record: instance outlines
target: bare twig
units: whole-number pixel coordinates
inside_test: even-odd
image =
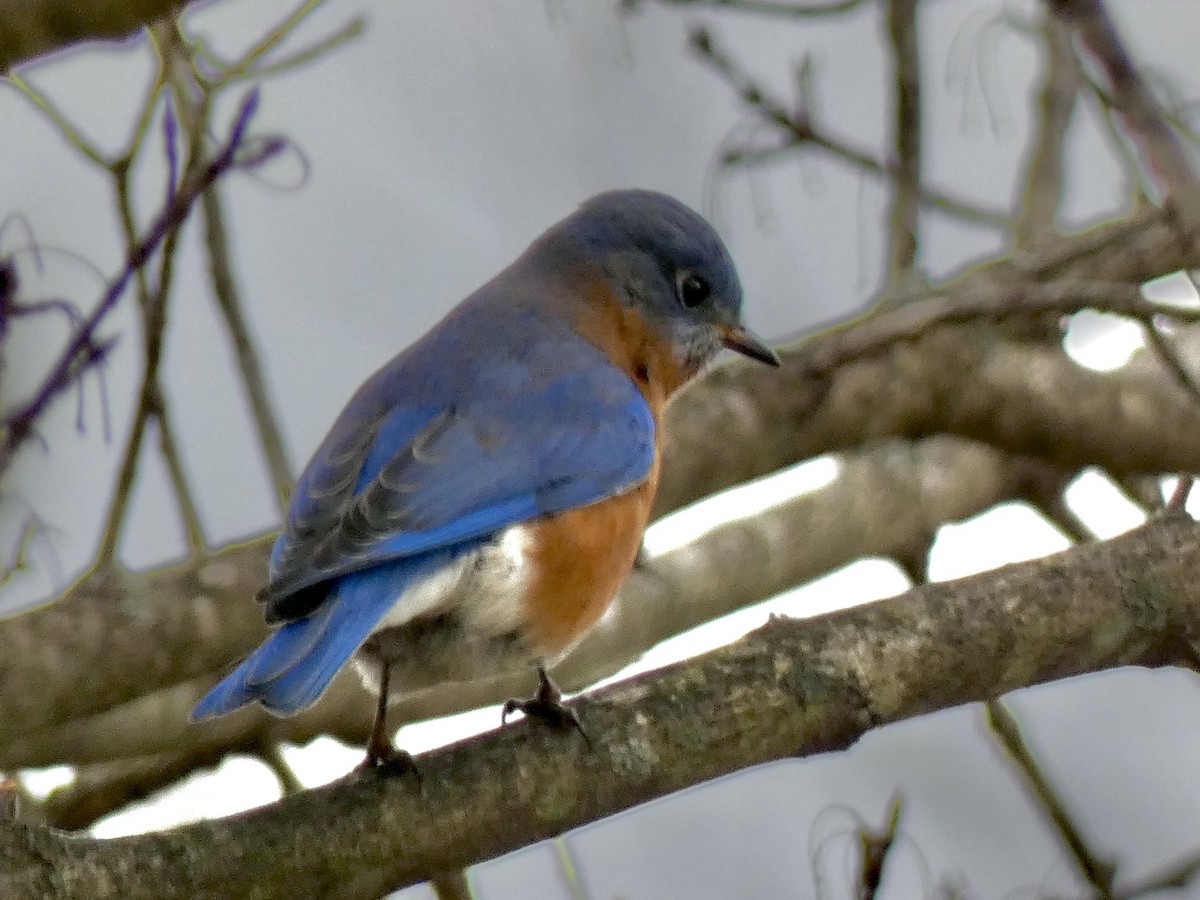
[[[280,512],[286,511],[293,484],[280,427],[268,394],[262,365],[242,312],[243,303],[232,272],[231,257],[222,207],[217,192],[210,189],[201,200],[213,290],[228,330],[267,464]]]
[[[739,94],[748,105],[758,110],[767,121],[782,129],[787,137],[787,143],[766,149],[754,148],[731,150],[721,158],[726,165],[741,165],[757,163],[786,154],[794,153],[798,147],[811,146],[821,149],[861,170],[895,180],[901,173],[896,163],[883,163],[864,151],[854,148],[820,130],[803,110],[794,115],[745,73],[723,49],[718,46],[707,29],[700,28],[691,33],[691,43],[703,60],[712,66]],[[921,203],[968,220],[1007,229],[1011,223],[1007,214],[983,209],[932,189],[921,187],[918,194]]]
[[[1049,7],[1074,33],[1097,67],[1127,129],[1129,138],[1138,147],[1139,155],[1155,178],[1164,196],[1172,195],[1181,188],[1195,183],[1196,172],[1177,136],[1167,121],[1162,108],[1148,88],[1125,48],[1101,0],[1047,0]]]
[[[1064,189],[1063,151],[1066,133],[1077,104],[1079,88],[1079,74],[1070,40],[1070,33],[1054,15],[1046,15],[1039,30],[1044,51],[1044,72],[1038,98],[1038,114],[1033,143],[1025,157],[1019,213],[1014,226],[1014,239],[1017,247],[1030,247],[1043,234],[1052,230]]]
[[[1063,842],[1071,853],[1081,873],[1097,892],[1097,896],[1103,900],[1114,900],[1113,883],[1116,869],[1113,863],[1100,859],[1089,847],[1058,796],[1041,771],[1024,741],[1018,725],[1000,700],[988,700],[985,705],[992,732],[1024,775],[1038,800],[1051,819]]]
[[[1173,380],[1190,396],[1200,403],[1200,385],[1170,340],[1156,325],[1153,317],[1141,318],[1142,330],[1148,346]]]
[[[238,80],[281,72],[308,61],[362,32],[362,19],[355,19],[331,36],[287,58],[265,65],[262,61],[318,7],[323,0],[306,0],[275,26],[237,60],[229,63],[218,59],[202,40],[187,44],[176,28],[163,26],[161,40],[173,57],[169,77],[180,118],[202,132],[213,95]],[[243,314],[244,305],[233,272],[233,262],[222,204],[217,189],[207,191],[201,200],[205,229],[205,244],[212,287],[220,311],[226,323],[280,512],[285,511],[293,485],[281,430],[267,392],[261,362]],[[196,63],[203,61],[208,71]]]
[[[708,7],[733,11],[786,17],[803,18],[842,14],[864,4],[865,0],[831,0],[825,3],[800,4],[796,3],[777,3],[770,0],[658,0],[664,4],[691,7]],[[624,0],[624,7],[628,10],[635,8],[645,0]]]
[[[893,180],[894,193],[889,217],[890,227],[890,256],[888,272],[889,290],[907,280],[917,263],[919,248],[919,200],[921,185],[921,150],[920,59],[917,35],[917,0],[888,0],[888,22],[895,75],[896,97],[894,108],[894,138],[896,158],[896,170]]]
[[[1165,890],[1191,887],[1200,875],[1200,853],[1192,855],[1159,873],[1143,879],[1115,893],[1118,900],[1133,900]]]
[[[894,795],[889,805],[887,820],[882,830],[874,831],[864,827],[859,828],[860,869],[859,874],[858,895],[859,900],[875,900],[881,887],[885,866],[898,836],[898,828],[902,807],[900,796]]]
[[[175,254],[183,220],[172,225],[164,239],[157,280],[152,288],[144,268],[137,273],[137,295],[142,318],[143,369],[138,401],[97,556],[101,565],[113,562],[142,456],[142,447],[148,427],[157,421],[160,431],[160,442],[190,548],[195,552],[205,545],[197,507],[183,472],[177,452],[159,377],[164,336],[174,272]],[[169,61],[164,56],[164,43],[158,38],[162,27],[156,24],[149,33],[158,51],[158,70],[125,153],[106,167],[112,177],[127,246],[134,246],[137,238],[131,192],[132,165],[149,132],[149,123],[162,95]],[[164,118],[168,162],[171,173],[166,190],[167,203],[175,196],[178,180],[173,118],[168,105],[164,105]],[[204,136],[194,132],[184,177],[195,174],[204,161],[198,145]]]
[[[251,91],[241,105],[225,147],[196,176],[183,184],[178,193],[160,214],[139,243],[129,251],[124,268],[110,284],[94,310],[83,322],[34,396],[22,406],[7,415],[0,429],[0,474],[8,468],[16,451],[32,433],[34,422],[55,396],[72,383],[79,370],[93,364],[102,356],[106,344],[97,342],[97,330],[139,269],[144,266],[176,224],[186,218],[193,204],[206,189],[225,173],[234,168],[250,168],[275,155],[283,146],[277,138],[265,141],[252,156],[240,153],[249,122],[257,106],[257,91]]]
[[[863,316],[830,326],[802,339],[799,349],[810,372],[816,374],[829,372],[848,361],[885,348],[900,341],[912,339],[931,329],[953,323],[991,319],[995,321],[1051,315],[1065,315],[1088,307],[1144,321],[1164,312],[1162,308],[1143,299],[1138,285],[1063,281],[1046,284],[1027,283],[1006,287],[965,286],[868,317]],[[1200,321],[1200,310],[1170,310],[1170,315],[1181,314],[1180,321]]]

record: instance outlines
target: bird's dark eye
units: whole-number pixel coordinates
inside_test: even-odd
[[[701,276],[691,272],[684,272],[677,275],[677,292],[679,300],[682,306],[689,309],[695,308],[704,302],[711,295],[711,286],[708,281]]]

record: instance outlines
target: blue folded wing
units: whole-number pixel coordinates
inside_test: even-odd
[[[631,381],[614,367],[594,365],[575,369],[530,386],[525,375],[526,390],[504,389],[508,381],[522,382],[501,369],[492,371],[486,399],[466,393],[467,401],[449,403],[431,415],[428,407],[391,409],[375,426],[376,439],[363,453],[354,487],[333,519],[309,512],[304,522],[317,521],[322,527],[301,529],[292,515],[276,549],[271,581],[260,595],[270,621],[288,620],[288,599],[305,588],[369,566],[454,545],[534,517],[596,502],[620,493],[644,480],[654,462],[655,428],[652,412]],[[313,502],[300,499],[293,505],[307,510]],[[347,481],[345,475],[313,481]],[[322,473],[317,461],[309,468]]]

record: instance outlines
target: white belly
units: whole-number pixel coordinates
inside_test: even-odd
[[[522,524],[506,528],[496,539],[462,555],[437,572],[413,584],[400,595],[355,657],[356,668],[372,690],[377,688],[382,665],[388,664],[395,695],[417,692],[447,681],[468,681],[531,666],[538,661],[525,640],[524,594],[530,581],[527,565],[530,529]]]
[[[455,612],[472,631],[493,634],[502,634],[520,628],[524,622],[523,601],[529,579],[526,567],[529,528],[521,523],[504,529],[497,539],[459,557],[444,568],[415,583],[403,592],[372,633],[404,625],[414,620]]]

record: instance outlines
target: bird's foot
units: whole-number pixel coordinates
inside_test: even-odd
[[[539,686],[533,697],[526,699],[511,698],[505,702],[502,711],[502,724],[506,724],[508,715],[519,711],[528,717],[560,730],[574,729],[583,737],[588,746],[592,746],[591,741],[576,713],[561,702],[562,693],[549,677],[542,666],[538,666]]]
[[[373,734],[368,744],[364,759],[355,769],[359,772],[369,772],[388,776],[411,772],[420,780],[420,773],[411,754],[394,746],[386,736],[380,737]]]

